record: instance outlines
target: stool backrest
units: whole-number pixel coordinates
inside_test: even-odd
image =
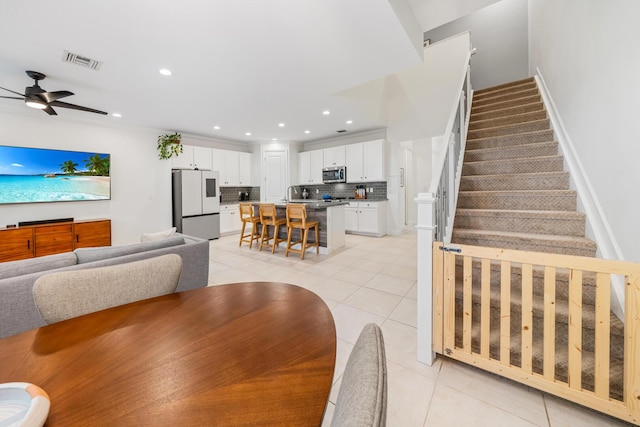
[[[254,211],[253,204],[249,203],[241,203],[239,204],[240,214],[240,219],[243,220],[250,220],[254,215]]]
[[[276,209],[275,204],[260,204],[259,206],[259,210],[260,218],[261,222],[270,221],[275,221],[276,219],[277,213]]]
[[[306,206],[303,204],[287,204],[286,208],[286,212],[287,226],[301,226],[306,229],[306,220],[307,216],[306,211]]]

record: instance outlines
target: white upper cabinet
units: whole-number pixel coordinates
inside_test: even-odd
[[[363,182],[364,173],[363,170],[363,146],[362,142],[357,144],[346,145],[346,168],[347,182]]]
[[[376,140],[367,142],[347,145],[345,151],[345,156],[347,171],[347,182],[361,182],[384,181],[384,140]]]
[[[195,168],[202,170],[212,170],[212,148],[195,146],[193,147],[194,151],[193,156],[194,160]]]
[[[238,168],[239,172],[239,186],[253,186],[252,173],[252,157],[251,153],[239,152],[238,155],[239,164]]]
[[[303,152],[298,154],[298,185],[311,184],[322,184],[323,153],[323,150],[313,150],[311,151]]]
[[[337,147],[327,148],[323,150],[323,167],[340,166],[345,166],[346,162],[345,155],[345,146],[339,146]]]
[[[212,159],[212,169],[220,172],[220,186],[253,186],[252,175],[252,155],[251,153],[214,149]]]
[[[207,147],[183,145],[183,151],[179,156],[171,158],[172,162],[172,168],[177,169],[193,169],[212,170],[212,149]]]

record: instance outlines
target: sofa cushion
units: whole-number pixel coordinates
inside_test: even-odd
[[[177,228],[175,227],[170,228],[170,229],[162,231],[151,233],[143,233],[141,236],[141,242],[161,240],[174,236],[176,233]]]
[[[0,279],[15,277],[33,273],[65,267],[77,264],[78,260],[76,254],[69,252],[68,253],[64,253],[10,262],[0,263]]]
[[[117,246],[93,248],[82,248],[74,250],[79,264],[91,262],[149,251],[168,247],[186,244],[184,238],[179,236],[172,237],[160,240]]]

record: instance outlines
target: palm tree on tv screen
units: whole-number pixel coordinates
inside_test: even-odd
[[[61,169],[65,174],[73,174],[76,172],[78,164],[72,161],[72,160],[68,160],[59,165]]]
[[[98,154],[95,154],[84,161],[87,168],[92,175],[105,176],[109,176],[110,163],[108,157],[102,157]]]

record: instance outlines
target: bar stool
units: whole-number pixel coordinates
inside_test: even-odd
[[[281,242],[286,240],[283,238],[279,238],[278,236],[281,225],[286,225],[286,218],[277,218],[277,213],[275,204],[260,204],[259,207],[260,221],[262,225],[262,229],[260,239],[260,252],[262,249],[264,244],[271,246],[272,254],[275,253],[275,247]],[[269,226],[274,226],[273,237],[269,237]],[[273,240],[272,244],[268,243]]]
[[[260,221],[260,216],[254,216],[254,209],[251,203],[239,203],[240,215],[240,219],[242,223],[241,235],[240,236],[239,246],[241,246],[242,242],[248,242],[250,245],[250,249],[252,248],[252,244],[254,240],[258,243],[260,236],[258,233],[257,225]],[[251,223],[252,224],[250,233],[245,234],[245,231],[247,223]]]
[[[306,206],[303,204],[287,204],[286,211],[287,235],[287,247],[285,255],[287,258],[290,251],[302,254],[301,255],[301,260],[304,260],[305,252],[307,248],[316,246],[316,253],[319,253],[319,221],[307,221]],[[310,228],[315,228],[315,242],[310,244],[308,242],[308,233]],[[291,241],[294,227],[300,230],[300,241]],[[291,247],[296,244],[300,244],[300,249],[292,249]]]

